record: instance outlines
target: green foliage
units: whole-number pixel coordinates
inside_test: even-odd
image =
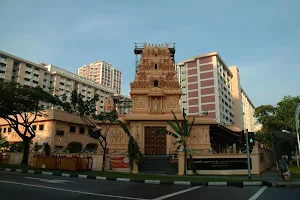
[[[94,97],[89,100],[83,100],[83,96],[82,94],[78,94],[76,90],[73,90],[71,94],[71,95],[70,99],[67,99],[67,97],[65,94],[60,97],[61,99],[60,106],[66,111],[70,113],[74,113],[81,117],[88,116],[90,116],[95,117],[96,109],[96,103],[99,99],[99,95],[95,95]]]
[[[0,148],[4,147],[7,143],[7,140],[5,138],[1,138],[0,141]]]
[[[284,96],[284,97],[276,106],[268,105],[264,105],[260,106],[255,109],[255,113],[254,115],[259,123],[263,124],[263,131],[280,130],[286,130],[292,132],[296,131],[295,130],[295,125],[294,116],[297,104],[299,104],[300,102],[300,96],[293,97],[291,96]]]
[[[269,132],[267,131],[261,130],[255,133],[255,140],[262,144],[263,144],[268,148],[272,148],[272,136],[270,130]]]
[[[34,88],[26,86],[22,86],[18,84],[11,82],[0,82],[0,118],[4,119],[10,126],[19,136],[23,140],[24,148],[24,152],[23,157],[22,164],[28,164],[29,146],[30,141],[35,137],[35,130],[33,130],[32,125],[39,116],[43,116],[47,115],[43,112],[43,107],[39,106],[41,102],[49,103],[53,105],[59,104],[59,99],[51,94],[47,92],[43,91],[43,89],[39,87]]]
[[[159,129],[157,132],[157,134],[166,134],[171,136],[178,140],[174,143],[174,145],[178,144],[178,148],[183,147],[186,151],[187,144],[186,146],[187,138],[191,136],[191,131],[194,124],[195,118],[195,116],[193,119],[191,124],[189,124],[184,108],[183,110],[183,120],[181,121],[178,120],[174,112],[172,110],[173,117],[174,115],[174,119],[173,121],[169,120],[167,122],[173,130],[174,131],[169,131],[165,129]]]
[[[129,138],[128,149],[129,165],[131,170],[133,167],[134,162],[139,165],[141,163],[142,159],[142,155],[139,149],[139,145],[138,144],[134,138],[131,134],[129,130],[125,124],[121,121],[118,120],[118,122],[123,130],[127,135]]]
[[[45,154],[45,156],[50,156],[51,152],[51,148],[48,142],[44,143],[43,144],[43,150]]]
[[[35,142],[34,147],[33,149],[35,153],[39,153],[38,152],[40,148],[37,142]]]
[[[115,122],[118,118],[117,112],[115,110],[108,112],[102,112],[98,115],[96,115],[96,104],[99,99],[99,95],[95,95],[93,99],[87,100],[83,100],[83,95],[80,94],[79,95],[75,89],[74,91],[72,91],[70,99],[67,99],[67,96],[65,95],[62,96],[60,106],[66,111],[78,115],[89,128],[88,131],[89,136],[93,138],[98,140],[103,151],[103,160],[105,160],[106,156],[107,139],[106,138],[110,128],[110,125]],[[102,128],[96,124],[95,120],[99,120],[103,123],[106,123],[106,127]],[[102,170],[104,170],[104,161],[102,164]]]
[[[300,96],[285,96],[280,102],[278,102],[276,106],[268,105],[263,105],[256,108],[254,116],[256,117],[258,122],[262,124],[263,126],[261,130],[255,133],[255,140],[265,145],[270,148],[272,147],[272,131],[279,131],[286,130],[291,132],[295,132],[295,121],[294,117],[297,105],[300,103]],[[287,145],[284,143],[285,150]]]
[[[194,124],[195,118],[195,116],[193,119],[191,124],[189,124],[188,119],[185,112],[185,110],[184,108],[182,114],[183,116],[183,120],[179,121],[176,116],[174,112],[172,111],[173,117],[174,115],[174,120],[172,121],[168,120],[167,122],[173,130],[174,131],[169,131],[165,129],[159,129],[157,132],[157,134],[165,134],[169,135],[173,137],[178,140],[174,143],[174,145],[178,144],[177,149],[178,149],[182,148],[184,151],[185,162],[187,159],[187,150],[188,152],[187,145],[187,140],[191,135],[192,128]],[[190,164],[193,170],[193,173],[197,173],[193,164],[194,162],[191,154],[189,154],[190,158]],[[184,174],[185,172],[187,170],[184,170]]]
[[[112,123],[117,121],[118,117],[117,111],[115,110],[113,110],[109,112],[100,112],[100,114],[95,116],[95,118],[93,119],[99,120],[104,123],[105,122],[110,122]]]

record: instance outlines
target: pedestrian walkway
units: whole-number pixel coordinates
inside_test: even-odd
[[[292,176],[292,180],[291,182],[287,182],[283,181],[281,175],[280,177],[280,172],[275,166],[267,171],[259,175],[252,175],[251,179],[254,180],[262,181],[266,181],[280,185],[300,185],[300,178],[293,178],[293,173]],[[217,177],[221,178],[226,178],[231,179],[229,178],[239,179],[243,179],[247,178],[247,175],[233,175],[229,176],[208,176],[212,178],[217,178]]]

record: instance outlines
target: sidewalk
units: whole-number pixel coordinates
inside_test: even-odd
[[[293,178],[293,173],[292,175],[292,181],[290,182],[283,181],[280,175],[280,171],[275,168],[277,167],[274,167],[259,175],[252,175],[251,180],[254,181],[267,181],[274,184],[281,185],[299,185],[300,187],[300,176]],[[221,178],[225,178],[243,179],[247,179],[247,175],[237,175],[219,176],[209,175],[209,177],[213,178],[217,178],[217,177]]]

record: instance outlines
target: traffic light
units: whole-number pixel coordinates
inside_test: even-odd
[[[254,132],[248,132],[248,140],[250,141],[248,141],[250,145],[254,145]]]
[[[251,153],[253,148],[253,147],[255,143],[254,140],[255,142],[254,138],[255,140],[254,136],[254,132],[248,132],[248,139],[249,149]]]

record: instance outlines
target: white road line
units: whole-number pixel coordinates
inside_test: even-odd
[[[203,186],[197,186],[195,187],[194,187],[183,190],[173,193],[169,194],[159,197],[158,197],[152,200],[163,200],[177,195],[181,194],[197,189],[201,188]]]
[[[267,186],[264,186],[254,194],[249,200],[256,200],[267,188]]]
[[[0,183],[5,183],[9,184],[22,185],[32,187],[42,188],[46,189],[62,191],[67,192],[77,193],[82,194],[95,196],[99,196],[115,198],[122,199],[139,200],[150,200],[148,199],[137,198],[131,197],[118,196],[112,195],[101,194],[95,193],[87,192],[71,190],[67,189],[57,188],[45,186],[35,185],[23,183],[20,183],[8,181],[4,181],[0,180]]]
[[[62,183],[69,182],[70,183],[75,181],[64,180],[62,179],[45,179],[30,177],[25,177],[23,178],[37,180],[50,183]]]

